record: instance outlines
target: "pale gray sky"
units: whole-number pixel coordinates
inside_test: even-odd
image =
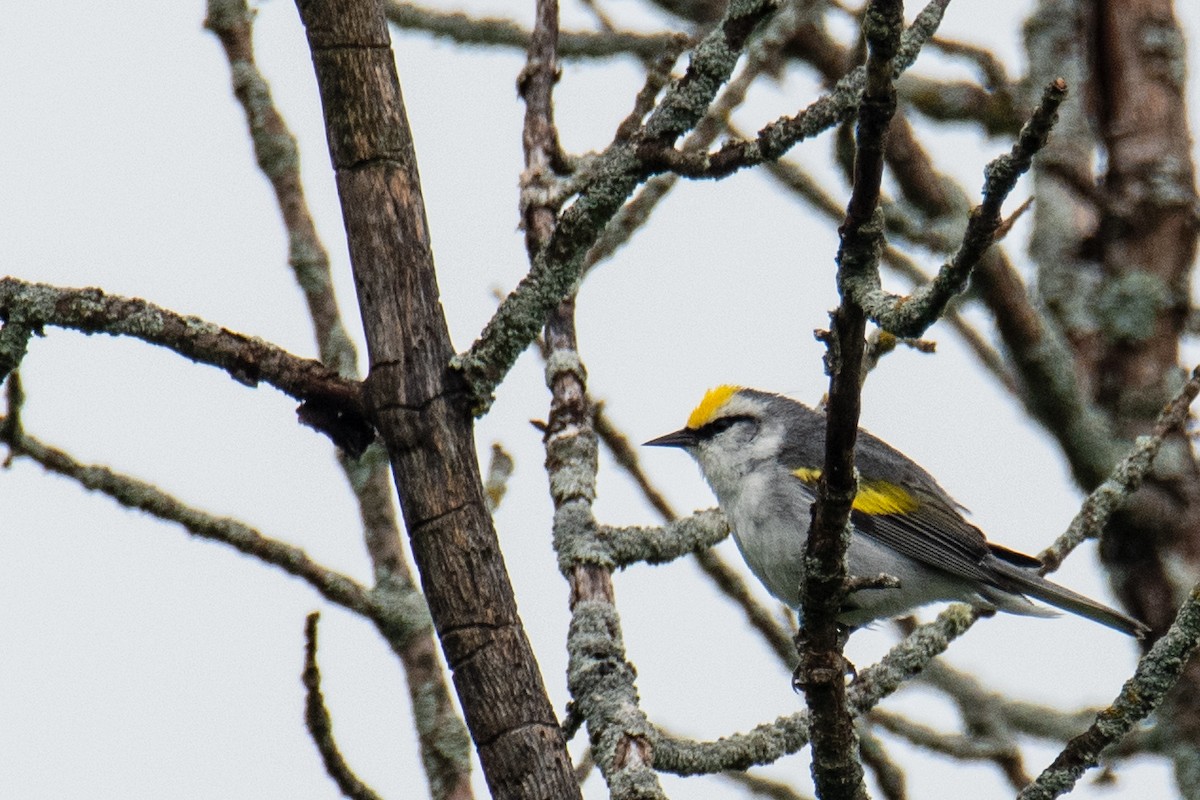
[[[304,614],[322,608],[321,663],[338,743],[361,777],[388,798],[424,793],[399,665],[370,625],[328,606],[308,586],[214,544],[203,543],[20,461],[0,477],[0,796],[15,798],[332,798],[338,796],[303,729],[300,676]],[[134,295],[312,355],[308,321],[286,264],[286,242],[269,186],[257,172],[220,46],[202,27],[203,3],[18,3],[0,30],[0,249],[4,271],[25,279]],[[820,346],[811,337],[835,302],[832,269],[836,232],[754,173],[719,182],[681,185],[632,244],[588,279],[579,301],[579,340],[594,392],[637,442],[678,428],[706,386],[734,381],[815,401],[825,389]],[[186,501],[251,523],[335,568],[369,581],[356,514],[325,439],[295,424],[292,401],[270,388],[246,389],[219,372],[138,342],[49,330],[24,361],[27,430],[77,455],[156,482]],[[463,350],[493,312],[493,287],[510,289],[527,269],[516,209],[522,109],[513,86],[524,56],[492,49],[464,52],[414,33],[392,37],[417,147],[445,308],[456,345]],[[1065,528],[1078,503],[1058,453],[972,362],[952,334],[938,327],[936,357],[903,351],[888,358],[867,384],[863,423],[929,468],[996,541],[1034,553]],[[687,563],[629,569],[614,578],[627,647],[646,712],[677,731],[711,739],[800,709],[787,673]],[[540,436],[527,422],[546,414],[548,399],[536,358],[524,356],[477,432],[481,454],[497,439],[515,455],[518,466],[497,522],[524,618],[557,709],[565,706],[566,589],[549,546],[550,513]],[[1019,697],[1069,707],[1111,700],[1135,661],[1127,638],[1083,620],[986,620],[951,649],[950,662]],[[280,109],[299,138],[310,203],[331,256],[347,326],[362,341],[309,57],[293,4],[276,0],[259,6],[256,51]],[[556,96],[563,143],[572,152],[605,146],[642,81],[638,64],[619,61],[565,65]],[[1020,59],[1019,20],[1030,4],[954,0],[942,30]],[[914,798],[970,787],[975,797],[1012,796],[994,767],[946,763],[897,743]],[[681,453],[650,451],[644,461],[682,512],[714,504],[695,467]],[[948,131],[934,153],[976,193],[984,162],[1010,145]],[[655,517],[623,476],[604,461],[596,512],[604,523],[651,523]],[[755,93],[736,118],[751,130],[814,98],[811,80],[797,77]],[[1144,761],[1124,767],[1116,787],[1081,786],[1075,797],[1115,799],[1165,796],[1171,779],[1163,763]],[[1096,597],[1108,597],[1091,548],[1071,559],[1056,579]],[[887,707],[944,725],[950,708],[926,693],[910,689],[887,701]],[[848,653],[862,667],[891,646],[893,635],[883,627],[854,635]],[[725,783],[663,778],[669,794],[694,798],[741,797]],[[825,175],[830,142],[828,136],[798,147],[795,155]],[[770,773],[806,784],[808,764],[803,756],[784,759]],[[1200,40],[1200,8],[1179,3],[1194,45]],[[1038,771],[1055,751],[1033,746],[1027,767]],[[606,6],[618,20],[635,11],[628,0]],[[585,26],[588,16],[570,4],[566,25]],[[1009,239],[1010,254],[1023,261],[1020,228]],[[595,775],[585,787],[590,799],[606,795]],[[513,15],[512,3],[476,6]]]

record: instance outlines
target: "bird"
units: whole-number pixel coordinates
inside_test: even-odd
[[[859,484],[850,515],[853,532],[847,551],[848,574],[870,580],[881,574],[896,579],[850,592],[836,618],[846,632],[902,615],[929,603],[960,600],[986,612],[999,611],[1034,617],[1056,616],[1058,612],[1033,601],[1039,601],[1141,639],[1149,630],[1142,622],[1040,576],[1041,560],[988,541],[982,531],[963,516],[966,509],[953,499],[926,470],[895,448],[860,428],[854,452]],[[799,612],[805,544],[824,459],[826,415],[783,395],[726,383],[708,390],[681,429],[646,442],[645,446],[679,447],[696,460],[730,525],[733,539],[750,570],[773,596]]]

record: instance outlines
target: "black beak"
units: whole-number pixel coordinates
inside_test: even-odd
[[[653,446],[676,447],[686,448],[698,444],[699,439],[695,431],[685,428],[645,442],[643,446]]]

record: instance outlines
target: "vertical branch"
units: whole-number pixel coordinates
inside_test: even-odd
[[[845,555],[849,540],[849,517],[856,490],[854,454],[860,408],[866,316],[846,285],[868,273],[877,271],[883,242],[881,218],[877,212],[883,168],[883,139],[896,104],[892,66],[903,28],[903,6],[901,0],[877,0],[869,5],[862,25],[869,49],[864,90],[858,116],[853,189],[841,235],[838,257],[838,281],[842,302],[832,316],[832,326],[827,338],[830,385],[824,468],[817,493],[810,533],[806,544],[803,607],[805,639],[801,648],[799,669],[812,719],[813,773],[819,795],[825,800],[866,797],[857,738],[846,701],[845,666],[836,616],[844,599],[847,580]]]
[[[338,460],[357,501],[367,550],[376,576],[377,590],[399,606],[411,610],[410,630],[402,637],[391,635],[394,631],[380,629],[403,664],[422,760],[434,800],[464,800],[471,797],[469,737],[453,705],[443,669],[438,662],[427,610],[402,548],[387,464],[373,448],[359,458],[339,449]],[[303,191],[297,143],[273,101],[268,84],[255,63],[252,32],[253,15],[244,0],[209,0],[205,26],[219,38],[229,63],[234,92],[244,110],[259,167],[272,186],[289,241],[289,263],[305,296],[321,361],[346,378],[358,379],[357,353],[343,325],[335,296],[328,254],[319,237]]]
[[[554,508],[554,541],[561,569],[569,582],[572,618],[568,639],[568,683],[576,710],[587,722],[592,754],[616,800],[664,797],[652,765],[649,724],[638,706],[633,667],[626,660],[612,582],[613,563],[596,557],[598,528],[590,506],[595,496],[598,442],[586,389],[586,372],[577,352],[573,295],[562,299],[545,325],[546,381],[553,395],[545,437],[548,476]],[[557,75],[558,0],[538,0],[535,25],[518,88],[526,104],[523,134],[526,168],[522,180],[522,213],[531,264],[554,233],[557,213],[547,201],[559,145],[553,118],[552,92]]]
[[[462,379],[448,367],[453,350],[440,302],[414,150],[386,24],[380,4],[366,0],[297,1],[312,53],[370,358],[366,395],[370,416],[387,447],[404,516],[429,608],[492,794],[497,798],[580,796],[563,738],[520,619],[485,499],[474,446],[470,403]]]
[[[1096,323],[1101,335],[1093,378],[1097,402],[1111,416],[1116,433],[1126,441],[1149,430],[1161,404],[1175,391],[1180,371],[1179,348],[1191,302],[1190,282],[1197,251],[1197,196],[1185,94],[1186,50],[1184,36],[1169,0],[1094,1],[1096,51],[1093,61],[1098,130],[1105,150],[1107,169],[1100,184],[1100,220],[1097,244],[1103,274],[1096,298]],[[1182,597],[1200,578],[1200,466],[1186,432],[1170,435],[1148,481],[1114,518],[1100,549],[1119,597],[1160,634],[1169,623]],[[1193,660],[1163,710],[1177,782],[1183,793],[1193,793],[1200,770],[1200,660]]]

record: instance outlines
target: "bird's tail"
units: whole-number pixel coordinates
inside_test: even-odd
[[[1004,581],[1003,587],[1041,601],[1060,609],[1080,616],[1135,637],[1141,639],[1149,632],[1149,628],[1141,622],[1105,605],[1041,577],[1028,564],[1016,565],[1005,559],[1003,553],[994,553],[992,567]]]

